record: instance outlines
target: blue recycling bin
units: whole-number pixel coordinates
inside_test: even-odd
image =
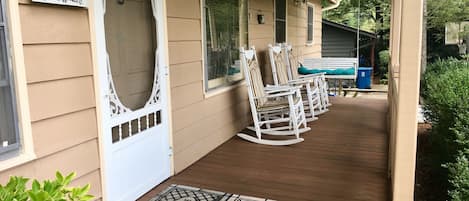
[[[356,82],[357,88],[362,89],[371,89],[371,79],[372,69],[374,68],[368,67],[359,67],[358,69],[358,73]]]

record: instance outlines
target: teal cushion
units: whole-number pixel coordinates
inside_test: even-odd
[[[235,74],[240,73],[240,69],[235,68],[231,67],[229,68],[227,73],[229,74],[227,75],[231,75],[230,76]]]
[[[305,75],[309,74],[324,73],[327,75],[354,75],[355,73],[355,69],[354,67],[346,68],[338,68],[334,69],[334,68],[321,69],[319,68],[309,69],[303,66],[300,66],[300,68],[298,68],[298,73]]]

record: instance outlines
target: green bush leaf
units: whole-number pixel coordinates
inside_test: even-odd
[[[447,177],[448,195],[453,201],[465,201],[469,200],[469,164],[468,160],[469,156],[469,62],[463,60],[449,59],[447,60],[440,60],[429,65],[422,81],[422,88],[421,92],[424,99],[424,104],[425,116],[432,124],[432,132],[430,136],[433,150],[432,160],[437,164],[444,164],[440,167],[446,168],[439,170]]]
[[[75,173],[71,173],[64,177],[60,172],[56,172],[56,176],[55,180],[46,180],[41,182],[37,180],[33,180],[31,187],[31,189],[27,189],[26,185],[29,179],[21,177],[11,177],[7,184],[4,186],[0,184],[0,201],[86,201],[90,200],[94,198],[93,196],[87,194],[90,189],[90,185],[89,184],[82,187],[77,187],[71,188],[67,187],[72,180],[75,176]]]

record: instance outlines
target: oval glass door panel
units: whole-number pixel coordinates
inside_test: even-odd
[[[117,95],[122,104],[132,110],[139,109],[143,107],[150,97],[154,81],[155,65],[155,54],[157,46],[155,22],[153,14],[151,0],[106,0],[106,12],[104,18],[107,51],[109,56],[109,63],[113,81]]]

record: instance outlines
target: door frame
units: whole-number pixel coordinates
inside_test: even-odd
[[[107,158],[110,158],[109,146],[113,144],[109,144],[110,140],[105,139],[109,136],[108,128],[110,117],[110,112],[108,106],[108,104],[103,101],[108,89],[109,83],[107,77],[107,70],[105,66],[107,55],[100,52],[106,48],[106,42],[104,36],[103,29],[99,29],[99,25],[104,24],[101,17],[95,17],[103,15],[103,11],[101,2],[106,0],[95,0],[88,4],[88,13],[91,43],[91,47],[93,66],[93,75],[96,106],[96,110],[98,133],[98,140],[100,163],[101,189],[101,194],[104,201],[108,200],[107,194],[106,173]],[[169,75],[169,56],[167,22],[167,11],[166,0],[162,0],[162,18],[160,22],[163,29],[157,31],[163,31],[164,35],[162,41],[158,41],[161,45],[159,54],[164,58],[166,62],[160,69],[163,75],[161,78],[165,88],[163,96],[166,97],[161,101],[166,101],[165,105],[166,105],[167,112],[162,113],[162,118],[166,119],[168,128],[167,127],[169,144],[171,150],[170,161],[170,177],[174,175],[174,154],[172,153],[173,147],[173,136],[171,94],[170,88],[171,90]]]

